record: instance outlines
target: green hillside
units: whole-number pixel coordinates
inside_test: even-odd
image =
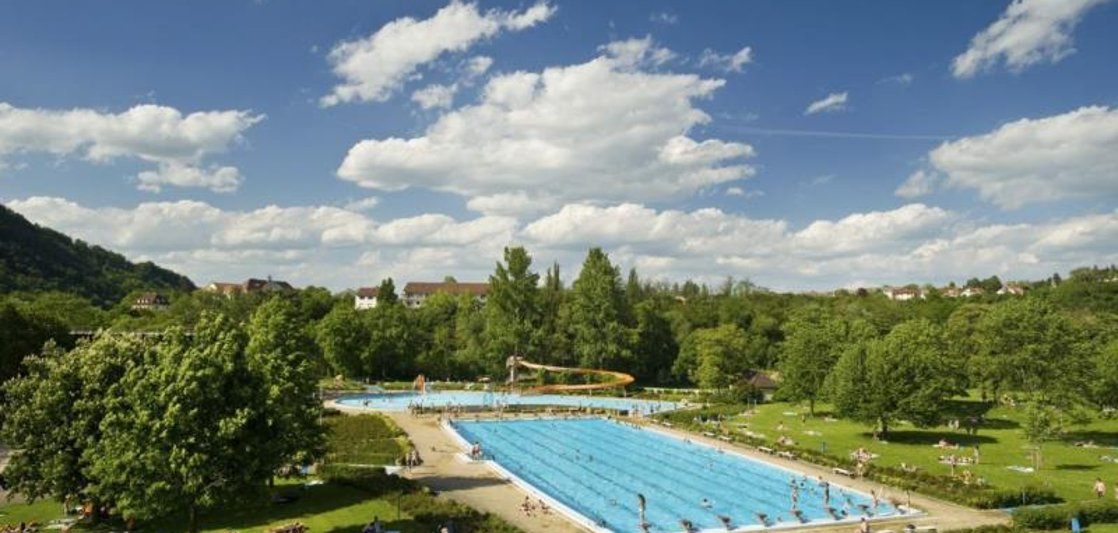
[[[0,205],[0,294],[22,291],[63,291],[83,296],[100,305],[113,305],[131,291],[141,289],[166,290],[192,290],[196,287],[187,277],[157,266],[151,262],[133,263],[121,255],[67,236],[53,230],[33,224],[5,206]]]

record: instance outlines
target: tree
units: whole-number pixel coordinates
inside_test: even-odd
[[[673,364],[679,354],[679,347],[672,332],[671,323],[666,316],[666,303],[660,298],[643,300],[635,306],[635,311],[637,323],[635,352],[636,356],[636,376],[644,381],[659,382],[668,381]]]
[[[785,340],[783,344],[779,366],[781,374],[780,392],[785,398],[796,401],[808,401],[809,410],[813,415],[816,401],[821,397],[825,379],[843,351],[846,338],[843,323],[825,316],[821,310],[812,309],[799,312],[791,317],[784,327]]]
[[[1066,430],[1067,420],[1064,413],[1055,407],[1037,402],[1028,402],[1025,411],[1025,422],[1022,428],[1026,438],[1029,442],[1036,446],[1034,460],[1034,469],[1038,470],[1042,467],[1043,445],[1047,442],[1059,439]]]
[[[1093,378],[1091,389],[1094,402],[1099,406],[1105,408],[1118,408],[1118,339],[1104,346],[1094,358]]]
[[[565,329],[563,319],[565,296],[559,265],[556,261],[546,272],[543,285],[540,289],[538,294],[540,323],[534,332],[532,338],[532,344],[541,362],[552,364],[565,364],[570,354],[569,338]]]
[[[109,502],[127,519],[146,520],[186,511],[189,531],[198,532],[198,514],[206,509],[261,493],[264,481],[270,479],[282,447],[272,446],[267,412],[267,375],[255,372],[246,354],[244,333],[222,315],[206,315],[195,329],[193,343],[179,332],[170,329],[157,343],[134,344],[142,370],[125,372],[120,381],[112,386],[100,400],[104,414],[101,437],[89,450],[92,493]]]
[[[407,308],[396,299],[381,301],[378,292],[378,306],[359,314],[364,323],[364,327],[369,333],[368,343],[362,355],[363,365],[366,375],[379,376],[383,379],[391,376],[402,377],[413,373],[414,354],[413,349],[414,331]]]
[[[539,299],[539,275],[531,271],[531,257],[523,247],[513,247],[504,249],[505,264],[497,263],[494,274],[489,277],[490,286],[486,304],[487,317],[486,332],[490,354],[502,360],[509,355],[516,354],[532,357],[532,336],[540,322]]]
[[[599,248],[591,248],[572,289],[570,322],[573,335],[573,347],[581,365],[599,368],[611,368],[627,363],[631,356],[632,334],[623,322],[625,316],[624,295],[618,268],[611,264],[607,255]]]
[[[355,377],[365,375],[362,355],[369,343],[369,332],[364,326],[359,314],[349,302],[340,302],[316,326],[316,341],[326,361],[333,371],[346,376]]]
[[[454,295],[440,292],[432,295],[425,300],[424,305],[417,310],[415,323],[418,327],[415,335],[423,339],[415,344],[419,345],[419,351],[416,361],[417,367],[429,376],[436,376],[448,379],[455,373],[454,355],[457,348],[456,331],[456,318],[459,301]]]
[[[12,303],[0,303],[0,385],[21,372],[23,359],[27,356],[38,352],[49,339],[58,342],[69,342],[69,333],[64,324],[54,319],[21,312]]]
[[[319,423],[322,410],[321,400],[317,396],[317,363],[310,357],[312,342],[304,334],[305,328],[298,316],[296,307],[285,298],[275,297],[268,300],[256,310],[246,328],[248,339],[246,353],[250,367],[263,381],[265,388],[262,400],[266,426],[265,443],[270,449],[263,454],[274,459],[273,470],[290,463],[306,463],[320,455],[325,444],[323,429]]]
[[[381,281],[378,289],[377,296],[378,306],[391,306],[397,304],[399,300],[393,279],[390,277]]]
[[[732,323],[714,328],[694,330],[681,347],[679,357],[676,361],[675,370],[677,374],[686,374],[688,378],[702,388],[723,388],[737,382],[746,371],[756,366],[758,353],[750,346],[761,340],[755,334],[751,340],[749,334]]]

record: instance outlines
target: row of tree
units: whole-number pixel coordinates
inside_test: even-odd
[[[32,499],[47,497],[108,506],[125,519],[147,520],[185,512],[192,532],[197,530],[198,511],[262,493],[279,468],[312,460],[322,452],[325,434],[319,423],[322,402],[315,395],[319,372],[310,356],[312,345],[299,325],[291,302],[276,298],[261,304],[246,323],[239,324],[222,314],[204,312],[189,334],[177,326],[158,336],[107,333],[67,351],[53,343],[24,361],[24,373],[3,385],[5,402],[0,414],[0,439],[14,451],[4,475],[10,490]]]

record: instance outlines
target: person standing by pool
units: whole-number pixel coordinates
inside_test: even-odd
[[[866,517],[862,516],[860,524],[857,530],[858,533],[871,533],[870,525]]]

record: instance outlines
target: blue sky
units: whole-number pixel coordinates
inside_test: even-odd
[[[269,274],[337,289],[372,284],[382,277],[481,279],[507,244],[528,246],[540,267],[558,260],[573,275],[587,247],[601,245],[622,265],[656,278],[717,280],[730,275],[788,291],[916,281],[938,283],[994,274],[1010,279],[1036,278],[1084,264],[1118,262],[1118,71],[1118,3],[1103,0],[921,3],[801,1],[793,2],[281,2],[10,3],[0,23],[0,201],[39,222],[107,247],[180,270],[199,283]]]

